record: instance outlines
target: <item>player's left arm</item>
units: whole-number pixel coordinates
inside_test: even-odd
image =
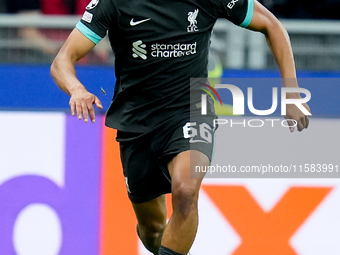
[[[294,59],[289,37],[286,30],[278,19],[274,15],[258,2],[254,0],[254,7],[253,16],[251,21],[247,28],[254,31],[258,31],[264,34],[268,44],[274,56],[279,67],[280,72],[283,79],[283,87],[298,87],[296,76],[296,72]],[[293,119],[297,121],[298,130],[301,131],[309,126],[309,117],[301,112],[298,107],[292,104],[288,104],[286,109],[287,113],[285,117],[287,119]],[[291,99],[299,99],[301,98],[299,93],[288,93],[287,96]],[[310,112],[309,106],[305,103],[302,105]],[[291,127],[293,125],[292,121],[288,121]],[[293,132],[295,128],[292,127],[289,129]]]

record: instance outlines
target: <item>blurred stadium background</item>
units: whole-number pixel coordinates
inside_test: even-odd
[[[135,234],[135,219],[126,194],[114,131],[104,128],[104,111],[97,111],[98,116],[96,124],[84,124],[70,117],[68,106],[68,97],[57,88],[49,74],[49,67],[55,55],[79,19],[83,9],[70,0],[50,1],[50,10],[46,6],[46,1],[41,0],[41,9],[30,8],[29,12],[12,6],[20,4],[20,0],[0,0],[0,243],[0,255],[148,255]],[[225,179],[206,179],[203,185],[200,202],[200,226],[196,241],[191,251],[192,255],[225,255],[229,254],[276,255],[298,254],[305,255],[340,255],[340,219],[340,181],[336,178],[321,179],[311,178],[287,179]],[[305,164],[339,164],[340,126],[340,0],[313,1],[299,0],[262,0],[263,4],[280,18],[290,35],[299,77],[307,79],[301,81],[312,93],[311,107],[313,112],[310,129],[299,134],[283,133],[279,135],[270,130],[273,139],[268,141],[268,133],[257,133],[251,137],[241,130],[231,133],[227,145],[218,143],[216,150],[225,150],[227,155],[250,164],[246,157],[262,152],[269,158],[285,155],[287,147],[295,155],[304,155]],[[218,20],[212,38],[209,69],[220,78],[266,78],[279,77],[275,62],[262,35],[233,26],[225,20]],[[79,62],[77,73],[80,79],[90,91],[98,95],[106,110],[112,98],[114,82],[114,59],[107,40],[103,40],[94,51]],[[258,108],[270,106],[270,100],[260,100]],[[224,103],[231,103],[225,94]]]

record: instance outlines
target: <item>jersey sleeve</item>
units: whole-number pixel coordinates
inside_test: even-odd
[[[252,19],[254,10],[254,0],[210,0],[210,2],[213,13],[214,16],[218,18],[225,18],[227,19],[236,25],[243,27],[247,27],[250,23]]]
[[[113,24],[115,19],[115,8],[112,0],[92,0],[88,5],[84,14],[82,18],[76,26],[77,29],[95,44],[99,43],[101,39],[105,37],[107,32]]]

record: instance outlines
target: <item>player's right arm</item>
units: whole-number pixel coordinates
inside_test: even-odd
[[[252,18],[247,28],[264,34],[266,38],[273,55],[275,58],[280,70],[281,76],[283,79],[283,86],[286,87],[298,88],[298,83],[296,77],[296,72],[292,48],[288,34],[286,30],[278,19],[262,5],[256,0],[254,0],[254,6]],[[285,117],[288,121],[292,133],[294,130],[292,119],[296,120],[298,131],[301,131],[309,126],[309,116],[304,114],[296,105],[290,104],[287,107],[287,113]],[[292,99],[301,99],[300,93],[290,93],[286,96]],[[305,103],[303,105],[306,110],[310,112],[309,106]]]
[[[237,25],[242,27],[263,33],[265,35],[271,50],[278,64],[283,80],[283,87],[293,87],[297,88],[298,84],[296,78],[296,73],[294,60],[289,38],[287,32],[277,18],[256,0],[210,0],[212,13],[216,17],[220,17],[225,18]],[[284,118],[289,119],[290,129],[293,133],[294,129],[292,119],[296,120],[298,129],[300,131],[308,127],[309,121],[309,117],[302,112],[299,108],[292,104],[288,104],[287,107],[287,114]],[[289,93],[290,99],[299,99],[301,98],[299,93]],[[310,112],[308,105],[304,103],[304,107]]]
[[[51,74],[59,88],[72,97],[69,102],[72,115],[77,115],[80,120],[83,115],[85,123],[90,116],[91,121],[95,123],[95,113],[93,105],[94,104],[101,109],[103,108],[99,99],[94,95],[86,90],[86,89],[76,76],[75,67],[76,62],[83,57],[94,48],[95,44],[78,30],[76,27],[71,33],[51,65]]]

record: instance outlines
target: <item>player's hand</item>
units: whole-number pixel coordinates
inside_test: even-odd
[[[73,91],[71,95],[71,97],[69,103],[71,109],[71,113],[74,117],[77,114],[79,120],[83,119],[84,117],[84,122],[87,123],[90,117],[91,120],[94,124],[95,120],[95,111],[93,105],[95,104],[99,109],[103,108],[102,104],[98,98],[96,96],[89,92],[84,88],[80,88],[78,89]]]
[[[303,129],[308,128],[309,124],[309,116],[304,114],[295,104],[288,104],[286,108],[286,114],[285,119],[294,119],[297,123],[297,125],[298,131],[302,131]],[[287,120],[288,123],[290,127],[289,128],[291,132],[294,132],[295,129],[293,121],[289,120]],[[309,106],[305,103],[301,104],[310,112],[311,112]]]

